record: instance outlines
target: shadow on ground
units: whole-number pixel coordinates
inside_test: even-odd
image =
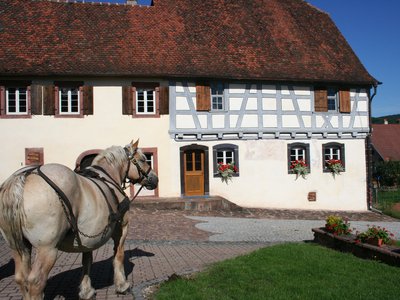
[[[57,296],[61,296],[67,300],[77,300],[80,281],[82,276],[82,268],[80,267],[59,273],[49,279],[45,289],[45,299],[48,300],[53,299]],[[91,279],[93,287],[97,290],[113,285],[113,262],[112,264],[113,256],[105,260],[93,263],[91,273]],[[138,248],[131,250],[126,250],[124,261],[125,273],[127,277],[131,274],[134,268],[134,264],[130,260],[135,257],[154,256],[153,253],[144,251]],[[8,263],[0,267],[0,280],[13,275],[15,270],[14,260],[10,259]]]

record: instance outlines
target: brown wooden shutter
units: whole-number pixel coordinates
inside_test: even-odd
[[[339,109],[341,113],[350,113],[351,111],[351,105],[350,94],[350,90],[348,89],[341,89],[339,92]]]
[[[0,86],[0,115],[5,115],[5,107],[6,105],[5,100],[6,102],[5,95],[5,86]]]
[[[83,99],[83,114],[86,115],[93,115],[93,86],[86,86],[86,85],[82,87]]]
[[[42,100],[43,94],[42,90],[43,86],[35,84],[33,85],[31,85],[30,89],[31,109],[31,114],[34,115],[41,115],[42,113]]]
[[[199,111],[210,111],[211,107],[211,93],[209,84],[201,83],[197,83],[196,86],[196,110]]]
[[[328,110],[327,89],[317,88],[314,91],[314,102],[315,100],[314,108],[316,112],[327,112]]]
[[[160,114],[169,114],[169,87],[165,86],[161,86],[159,89],[159,108]]]
[[[122,114],[125,115],[132,115],[133,113],[133,93],[132,86],[123,86],[122,89]]]
[[[43,114],[46,115],[55,115],[55,111],[56,107],[55,102],[56,97],[55,96],[55,86],[53,85],[48,85],[43,87]]]

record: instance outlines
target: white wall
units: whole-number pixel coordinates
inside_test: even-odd
[[[300,177],[296,180],[296,175],[288,174],[287,161],[287,144],[295,142],[291,140],[250,140],[231,142],[239,146],[239,168],[240,176],[235,178],[227,185],[218,178],[213,177],[212,145],[230,141],[210,142],[200,142],[196,144],[209,146],[209,163],[210,195],[219,195],[241,206],[248,207],[268,208],[326,210],[353,210],[358,211],[367,209],[366,190],[366,174],[364,140],[331,140],[327,139],[319,140],[294,140],[297,142],[310,143],[311,173],[304,179]],[[331,174],[322,172],[322,143],[339,142],[345,144],[345,155],[346,171],[334,178]],[[173,190],[180,191],[179,171],[178,166],[171,175],[176,179],[171,186],[170,195],[174,195]],[[175,147],[173,159],[179,161],[179,148],[191,143],[175,143]],[[317,192],[317,198],[315,202],[308,201],[308,192]]]
[[[165,148],[169,145],[170,139],[168,134],[169,122],[169,116],[162,116],[158,118],[133,118],[127,115],[122,115],[122,88],[118,86],[104,86],[102,87],[94,87],[94,114],[83,118],[56,118],[52,116],[34,116],[29,119],[0,119],[1,160],[0,165],[0,182],[4,181],[10,174],[24,165],[25,161],[25,148],[44,147],[44,159],[45,163],[57,162],[65,165],[73,169],[77,158],[82,152],[93,149],[103,149],[113,145],[125,146],[133,139],[140,139],[139,147],[157,147],[160,155],[160,162],[165,161]]]

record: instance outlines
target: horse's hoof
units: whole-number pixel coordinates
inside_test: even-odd
[[[116,294],[119,295],[133,295],[133,291],[132,287],[128,287],[126,290],[122,291],[116,291]]]

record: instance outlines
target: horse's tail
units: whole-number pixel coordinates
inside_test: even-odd
[[[12,249],[16,250],[21,254],[26,248],[26,244],[27,242],[23,235],[23,228],[25,221],[25,213],[23,207],[23,195],[26,178],[31,170],[32,170],[36,167],[28,167],[20,170],[11,175],[0,187],[0,228],[4,237]]]

